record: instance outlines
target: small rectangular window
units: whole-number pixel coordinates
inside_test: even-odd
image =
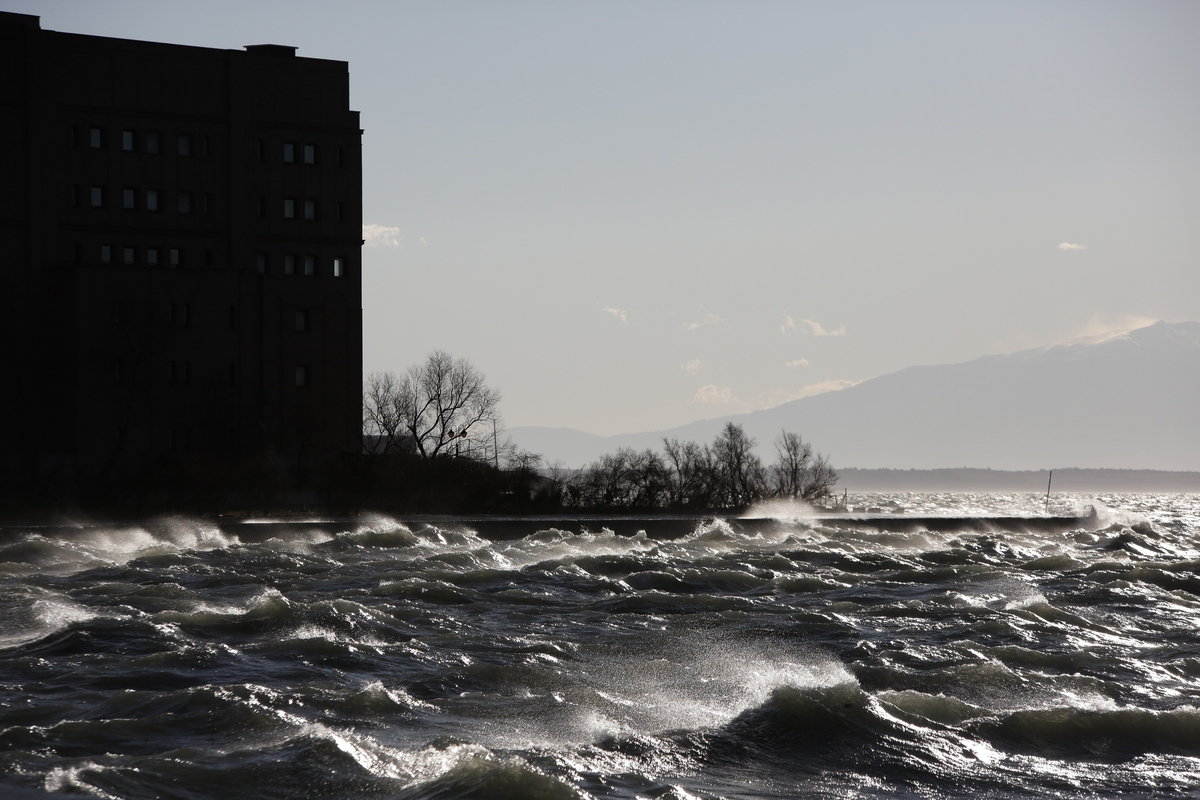
[[[145,153],[156,155],[160,153],[160,135],[156,132],[147,132],[145,136]]]
[[[112,251],[113,249],[111,245],[104,244],[100,246],[100,261],[104,264],[109,264],[112,260]]]
[[[308,332],[308,315],[307,311],[300,310],[295,313],[295,330],[299,332]]]
[[[191,193],[187,192],[180,192],[178,196],[178,213],[183,214],[190,214],[191,210],[192,200]]]
[[[337,203],[337,222],[345,222],[345,205],[344,201],[339,200]]]
[[[169,262],[172,267],[180,266],[182,262],[182,254],[180,249],[169,249]]]
[[[309,276],[315,276],[316,272],[316,257],[309,255],[304,257],[304,275]]]
[[[295,159],[295,144],[288,142],[283,144],[283,161],[286,163],[294,163]]]
[[[135,189],[129,188],[122,189],[122,207],[126,210],[136,210],[136,193]]]
[[[309,370],[307,366],[299,365],[295,369],[295,385],[298,387],[307,387],[309,384]]]
[[[345,259],[341,257],[335,257],[333,260],[333,277],[338,278],[343,277],[345,272]]]
[[[256,154],[258,163],[265,161],[265,153],[266,149],[265,142],[262,138],[257,141],[257,150]]]
[[[148,265],[155,266],[158,264],[158,260],[159,252],[157,248],[148,248],[146,251],[146,262]]]
[[[317,205],[315,200],[304,200],[304,219],[309,221],[316,220],[316,209]]]
[[[295,218],[295,200],[290,198],[284,200],[283,214],[284,218],[290,219]]]
[[[188,134],[179,134],[177,140],[177,154],[180,156],[191,156],[191,136]]]
[[[134,131],[128,130],[124,130],[122,133],[122,151],[132,152],[135,148],[135,136]]]
[[[122,250],[122,260],[124,264],[131,265],[135,263],[136,252],[134,247],[124,247]]]
[[[204,134],[201,138],[201,157],[206,158],[210,157],[211,153],[211,141],[210,136]]]
[[[296,256],[291,254],[284,255],[284,275],[291,275],[295,274],[296,268]]]
[[[312,144],[305,144],[303,148],[303,159],[305,164],[312,165],[316,163],[316,146]]]
[[[93,186],[90,190],[90,203],[91,207],[96,208],[104,207],[104,187]]]
[[[99,149],[104,146],[103,141],[103,129],[96,127],[89,128],[89,146],[93,149]]]
[[[146,211],[155,212],[159,211],[159,194],[158,190],[147,190],[145,199],[146,203]]]
[[[268,265],[268,254],[261,252],[257,254],[256,262],[257,274],[266,274]]]
[[[345,149],[343,145],[337,145],[337,166],[340,168],[345,166]]]

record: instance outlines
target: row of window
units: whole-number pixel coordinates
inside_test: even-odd
[[[313,255],[283,254],[282,259],[282,274],[290,275],[316,276],[323,273],[323,266],[320,259]],[[328,265],[330,277],[339,278],[346,276],[346,259],[342,257],[333,257]],[[257,255],[256,265],[258,273],[266,274],[272,271],[272,263],[271,254],[260,251]]]
[[[127,186],[121,190],[121,209],[128,211],[144,210],[150,212],[158,212],[164,209],[166,194],[156,189],[141,190]],[[196,211],[204,215],[210,214],[212,207],[211,193],[177,192],[175,208],[179,214],[189,215]],[[284,198],[282,210],[284,219],[296,219],[298,212],[305,221],[316,221],[319,217],[319,200],[312,199]],[[87,193],[88,203],[92,208],[105,208],[108,202],[108,189],[103,186],[90,186]],[[78,207],[83,205],[83,188],[76,184],[73,188],[73,206]],[[345,218],[345,201],[336,201],[336,220],[341,223]],[[266,218],[267,197],[259,196],[259,218]]]
[[[160,155],[167,143],[167,138],[157,131],[140,131],[123,128],[120,132],[120,149],[126,152],[142,152],[152,155]],[[284,163],[293,164],[298,162],[307,165],[317,165],[321,146],[314,143],[283,142],[282,147],[282,159]],[[87,146],[92,149],[109,149],[108,128],[90,125],[86,130]],[[191,133],[178,133],[175,137],[175,151],[178,156],[189,157],[194,153],[194,139]],[[200,135],[198,139],[198,155],[204,158],[210,157],[212,151],[210,135]],[[334,149],[336,167],[345,167],[345,147],[337,144]],[[265,139],[259,139],[257,145],[257,157],[260,162],[266,161],[268,147]],[[72,126],[72,145],[79,147],[83,138],[81,126]]]
[[[149,266],[165,266],[178,267],[184,264],[185,251],[181,248],[163,248],[153,247],[141,249],[133,246],[118,246],[110,244],[100,244],[99,259],[101,264],[111,264],[117,261],[128,266],[142,263]],[[345,277],[347,263],[345,257],[334,257],[327,264],[314,255],[283,254],[282,259],[282,274],[314,277],[326,273],[335,278]],[[257,253],[256,268],[259,275],[271,272],[271,257],[269,253]],[[205,266],[212,266],[212,250],[205,250]],[[143,260],[138,260],[139,254]]]
[[[150,212],[158,212],[163,210],[166,194],[156,189],[140,190],[126,187],[120,191],[121,209],[129,211],[144,210]],[[206,215],[211,213],[212,202],[210,193],[177,192],[175,207],[179,214],[192,214],[194,210]],[[93,208],[104,208],[108,202],[108,192],[105,186],[91,186],[88,191],[88,204]],[[75,185],[73,191],[73,204],[77,207],[82,205],[82,187]]]
[[[167,362],[166,383],[170,385],[191,385],[193,372],[191,361],[185,360],[171,360]],[[304,388],[310,385],[310,368],[306,365],[295,365],[294,382],[296,387]],[[113,377],[115,382],[123,384],[128,376],[124,359],[119,359],[114,362],[113,369]],[[238,378],[238,366],[236,362],[228,362],[227,381],[229,386],[236,386]]]
[[[167,140],[160,132],[154,131],[141,132],[129,129],[120,130],[120,149],[126,152],[142,152],[152,155],[158,155],[162,153]],[[87,129],[87,146],[92,149],[108,149],[108,128],[93,126]],[[178,133],[175,138],[175,151],[178,156],[189,157],[193,155],[193,136],[188,133]],[[211,139],[207,134],[199,137],[199,157],[208,158],[211,154]],[[79,146],[82,139],[80,126],[72,126],[73,146]]]

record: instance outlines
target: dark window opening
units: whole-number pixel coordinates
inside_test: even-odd
[[[124,210],[136,210],[136,190],[131,188],[126,188],[122,190],[122,206]]]
[[[316,146],[312,144],[305,144],[303,147],[303,160],[305,164],[312,165],[316,163]]]
[[[283,161],[286,163],[294,163],[295,159],[295,143],[286,142],[283,146]]]
[[[315,220],[317,215],[317,204],[315,200],[305,200],[303,209],[304,213],[304,219],[310,221]]]
[[[178,213],[183,214],[190,214],[192,206],[192,197],[190,192],[180,192],[178,196]]]
[[[295,200],[290,198],[284,200],[283,214],[284,218],[290,219],[295,218]]]
[[[186,157],[191,155],[191,136],[188,134],[179,134],[177,140],[177,155]]]
[[[340,168],[345,166],[345,149],[343,145],[337,145],[337,166]]]
[[[309,379],[310,379],[308,366],[302,365],[298,365],[295,369],[295,385],[302,388],[309,386]]]
[[[124,151],[131,152],[135,150],[135,136],[134,131],[128,130],[124,130],[122,133],[122,150]]]
[[[266,197],[260,195],[258,203],[258,214],[259,218],[266,218],[266,205],[267,207]]]
[[[90,205],[94,208],[99,208],[104,206],[104,196],[105,192],[103,187],[93,186],[90,190]]]
[[[146,262],[148,265],[155,266],[158,264],[158,258],[159,252],[157,248],[149,248],[146,252]]]
[[[304,276],[316,276],[316,256],[304,256]]]
[[[111,263],[112,257],[112,246],[110,245],[104,244],[100,246],[100,259],[101,263],[106,264]]]
[[[337,222],[345,222],[345,205],[344,201],[339,200],[337,203]]]
[[[295,274],[296,268],[296,256],[291,254],[284,255],[284,275],[291,275]]]
[[[104,144],[104,133],[103,129],[96,127],[89,128],[89,144],[90,148],[95,149],[103,148]]]
[[[333,277],[338,278],[343,277],[345,273],[345,259],[341,257],[335,257],[333,260]]]
[[[155,212],[159,211],[159,194],[158,190],[147,190],[146,195],[146,211]]]
[[[160,153],[160,135],[156,132],[147,132],[145,136],[145,153],[156,155]]]
[[[210,157],[211,153],[211,138],[207,135],[203,135],[201,138],[201,157],[206,158]]]
[[[136,255],[135,248],[131,247],[123,247],[123,263],[127,265],[131,265],[135,263],[135,257]]]
[[[295,312],[295,330],[299,332],[308,332],[309,328],[308,321],[308,312],[303,310]]]
[[[169,249],[169,262],[172,267],[181,266],[183,258],[182,251],[179,249]]]
[[[266,274],[268,265],[268,255],[261,252],[257,254],[256,262],[256,266],[258,274]]]
[[[259,139],[257,142],[257,161],[261,163],[265,161],[265,152],[266,148],[264,139]]]

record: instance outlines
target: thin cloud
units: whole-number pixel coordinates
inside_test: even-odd
[[[732,399],[732,392],[731,388],[710,384],[700,387],[697,391],[693,400],[695,402],[709,404],[728,404]]]
[[[692,359],[681,365],[681,368],[690,374],[695,374],[701,369],[701,361],[698,359]]]
[[[684,327],[688,330],[694,330],[704,326],[716,324],[723,321],[718,315],[710,313],[706,313],[703,319],[697,322],[687,323]]]
[[[801,358],[790,361],[785,362],[785,366],[792,367],[806,367],[810,365],[807,359]]]
[[[780,330],[782,334],[787,335],[795,331],[796,329],[796,324],[794,320],[791,316],[787,316]]]
[[[815,321],[808,319],[802,319],[802,324],[807,325],[814,336],[844,336],[846,332],[846,327],[843,323],[837,329],[825,330],[822,325]]]
[[[625,311],[620,309],[609,307],[605,307],[600,310],[619,319],[623,324],[627,324],[627,315]]]
[[[772,408],[781,404],[804,398],[835,391],[839,391],[853,386],[861,382],[853,380],[828,380],[805,386],[797,390],[779,389],[764,393],[759,396],[758,409]]]
[[[374,224],[364,224],[362,228],[362,237],[366,246],[387,246],[396,247],[401,244],[400,229],[396,227],[391,227]]]
[[[1088,248],[1084,245],[1075,243],[1063,242],[1058,245],[1058,249],[1066,251],[1075,250],[1085,250]]]

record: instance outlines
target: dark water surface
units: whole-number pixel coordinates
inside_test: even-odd
[[[0,545],[0,797],[24,789],[123,798],[642,798],[1134,796],[1193,794],[1200,783],[1200,496],[1124,495],[1087,499],[1103,507],[1099,529],[1058,532],[962,531],[895,533],[824,528],[787,515],[768,531],[746,531],[736,522],[698,521],[682,540],[563,531],[532,523],[525,538],[491,544],[468,530],[413,525],[373,516],[339,530],[295,530],[251,544],[210,524],[184,520],[121,529],[12,533]],[[1041,499],[1031,496],[875,495],[863,502],[921,513],[1037,513]]]

